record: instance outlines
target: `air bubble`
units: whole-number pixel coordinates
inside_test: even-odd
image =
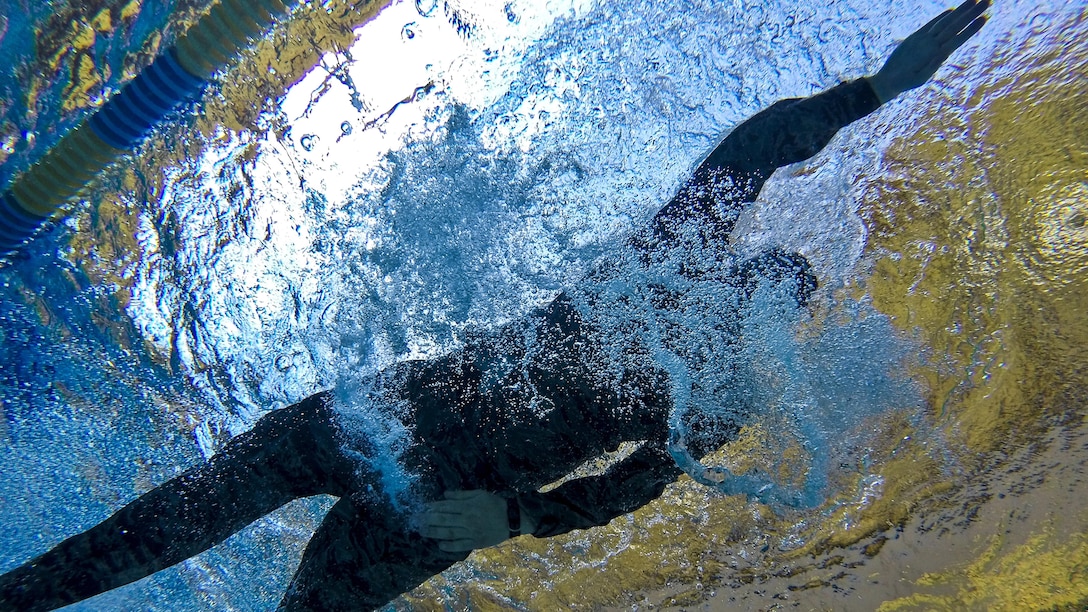
[[[1029,26],[1032,31],[1036,33],[1042,33],[1047,29],[1052,21],[1050,14],[1040,12],[1031,17],[1029,22]]]
[[[341,123],[340,128],[343,135],[346,136],[351,134],[353,130],[352,126],[350,122],[345,120]]]
[[[275,366],[279,371],[284,372],[290,369],[293,365],[293,360],[291,355],[285,354],[281,354],[276,358],[275,362]]]
[[[437,7],[438,3],[438,0],[415,0],[415,6],[417,11],[421,16],[426,17],[431,15]]]

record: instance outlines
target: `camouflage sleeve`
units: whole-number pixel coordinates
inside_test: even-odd
[[[667,484],[676,480],[681,472],[662,445],[649,441],[625,459],[609,468],[603,475],[571,480],[551,491],[519,494],[518,498],[524,511],[536,521],[536,527],[532,535],[538,537],[548,537],[565,533],[572,530],[604,525],[616,517],[633,511],[660,496]]]

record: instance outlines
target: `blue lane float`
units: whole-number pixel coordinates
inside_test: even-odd
[[[89,124],[95,135],[115,149],[130,149],[141,143],[148,132],[169,113],[186,102],[197,99],[208,82],[185,71],[176,60],[174,50],[170,49],[145,70],[89,119]]]
[[[67,134],[33,166],[13,181],[9,188],[0,193],[0,256],[10,255],[29,239],[69,201],[77,197],[100,172],[139,145],[153,128],[171,113],[183,105],[199,98],[210,78],[296,4],[298,0],[221,0],[168,49],[95,113]]]

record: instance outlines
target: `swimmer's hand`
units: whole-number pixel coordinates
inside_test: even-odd
[[[926,83],[949,56],[979,30],[987,22],[983,13],[990,7],[990,0],[967,0],[954,10],[950,9],[942,13],[908,37],[898,46],[878,73],[868,79],[880,102],[885,103],[904,91],[918,87]]]
[[[480,490],[463,491],[445,491],[445,499],[429,503],[422,517],[420,532],[424,537],[437,540],[439,549],[446,552],[464,552],[496,545],[508,539],[510,534],[507,515],[507,499],[489,492]]]

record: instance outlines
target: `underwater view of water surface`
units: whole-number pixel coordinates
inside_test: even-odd
[[[562,294],[593,324],[592,344],[606,355],[638,345],[649,363],[669,374],[673,434],[691,440],[693,423],[728,420],[735,439],[695,464],[680,451],[675,458],[689,472],[653,502],[604,526],[548,538],[520,537],[483,550],[388,604],[395,610],[963,610],[1088,610],[1087,424],[1088,372],[1088,164],[1088,10],[1082,2],[1005,1],[991,8],[987,24],[930,81],[845,128],[813,159],[777,170],[727,240],[663,255],[649,267],[632,246],[725,132],[780,99],[807,96],[878,70],[898,42],[947,6],[939,2],[597,1],[326,0],[300,5],[215,77],[201,99],[177,112],[0,268],[0,573],[15,568],[209,457],[265,414],[330,389],[347,428],[380,449],[370,459],[389,501],[410,509],[414,474],[402,464],[409,433],[387,404],[371,401],[374,375],[410,360],[439,359],[485,337],[513,333],[524,346],[535,341],[518,323]],[[0,0],[0,178],[6,186],[133,77],[214,4],[214,0]],[[274,610],[334,497],[318,496],[289,503],[200,556],[70,608],[79,610]],[[698,283],[683,270],[701,266],[712,279],[773,248],[805,257],[820,287],[797,309],[791,282],[758,281],[749,298],[727,282]],[[636,449],[627,443],[572,475],[598,474]]]

